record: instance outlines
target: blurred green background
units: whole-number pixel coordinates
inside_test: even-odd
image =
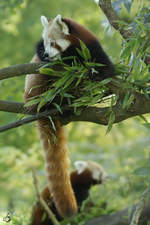
[[[94,124],[77,122],[69,124],[67,127],[69,136],[69,149],[72,165],[75,160],[94,160],[101,163],[111,178],[105,185],[93,188],[91,193],[91,197],[95,205],[90,215],[85,216],[85,220],[96,215],[105,214],[118,210],[134,203],[139,199],[148,182],[145,176],[137,176],[134,172],[138,167],[142,167],[145,163],[149,162],[150,142],[149,127],[143,126],[143,120],[138,117],[113,126],[112,131],[106,135],[106,127]],[[0,64],[1,68],[22,63],[28,63],[32,57],[35,51],[35,44],[41,37],[42,28],[39,16],[44,15],[50,18],[54,18],[57,14],[61,14],[65,17],[70,17],[86,26],[96,34],[102,44],[103,47],[114,63],[119,63],[122,37],[110,26],[103,13],[92,0],[77,1],[71,0],[59,0],[55,1],[51,0],[0,0],[0,44],[1,48],[0,55]],[[40,190],[46,184],[44,168],[43,154],[36,129],[36,124],[32,123],[0,134],[0,224],[5,224],[2,218],[6,216],[7,211],[11,211],[16,218],[19,217],[20,224],[26,223],[30,215],[32,205],[35,200],[35,192],[32,179],[31,166],[36,167]],[[0,82],[0,99],[23,102],[24,82],[25,77],[21,76]],[[148,5],[148,1],[135,0],[129,13],[123,5],[120,14],[125,21],[132,21],[140,8]],[[20,115],[0,112],[0,126],[19,119]],[[106,207],[101,209],[102,203],[106,203]],[[10,222],[13,224],[18,222]]]

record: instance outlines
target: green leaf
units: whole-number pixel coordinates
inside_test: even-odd
[[[108,78],[106,79],[105,79],[100,82],[99,81],[99,85],[103,86],[107,84],[112,81],[112,78]]]
[[[52,125],[53,130],[56,131],[56,128],[51,116],[47,117],[49,118]]]
[[[146,123],[148,123],[148,121],[144,115],[139,115],[140,118]]]
[[[122,108],[125,109],[129,98],[129,92],[127,92],[125,96],[123,101]]]
[[[137,20],[135,20],[136,22],[139,26],[141,30],[144,30],[145,29],[144,25],[141,21]]]
[[[57,144],[58,141],[56,136],[53,132],[52,134],[52,137],[55,145],[56,144]]]
[[[81,51],[78,47],[76,50],[81,57],[86,61],[90,60],[91,58],[90,51],[89,50],[83,41],[80,40],[80,43]]]
[[[71,77],[70,78],[66,83],[63,88],[64,89],[65,89],[69,86],[70,86],[73,81],[74,81],[75,77],[73,76]]]
[[[47,75],[55,77],[61,77],[62,76],[61,72],[56,71],[51,68],[41,68],[40,70],[40,74],[45,75]]]
[[[69,93],[66,93],[65,91],[64,96],[64,97],[69,98],[76,98],[74,96]]]
[[[110,132],[115,121],[115,114],[112,110],[110,114],[107,130],[106,133],[107,134]]]
[[[60,114],[64,114],[63,113],[60,106],[56,103],[53,103],[53,104],[60,113]]]
[[[27,107],[37,104],[42,100],[39,98],[35,98],[37,99],[30,100],[29,102],[25,103],[25,105],[23,106]]]
[[[125,96],[122,107],[124,109],[128,109],[132,103],[135,97],[135,95],[133,94],[129,95],[131,94],[128,92],[127,93]]]
[[[37,111],[39,112],[42,107],[48,103],[51,103],[59,92],[61,90],[57,90],[53,88],[54,89],[51,89],[44,93],[42,98],[41,99],[41,100],[38,106]]]
[[[66,73],[65,72],[64,76],[54,83],[54,85],[57,89],[61,87],[63,87],[64,84],[69,80],[70,76],[70,74]]]

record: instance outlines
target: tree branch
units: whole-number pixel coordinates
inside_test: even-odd
[[[96,218],[92,219],[86,223],[84,224],[87,225],[129,225],[130,223],[131,217],[133,214],[137,205],[132,206],[134,207],[130,207],[121,211],[114,213],[110,215],[106,215]],[[148,224],[148,221],[150,221],[150,201],[148,201],[148,202],[142,211],[142,213],[140,217],[138,225],[144,225]]]
[[[59,113],[58,110],[54,109],[53,109],[49,111],[46,111],[39,113],[36,114],[34,112],[30,111],[20,111],[20,113],[24,113],[25,112],[25,114],[29,113],[30,114],[34,114],[36,115],[34,115],[27,118],[21,119],[19,119],[19,120],[8,124],[0,127],[0,132],[2,132],[13,128],[17,128],[18,127],[35,121],[48,116],[54,117],[55,115],[55,118],[57,114],[57,117]],[[63,107],[63,112],[68,111],[69,109],[68,105]],[[16,103],[16,104],[20,106],[21,104],[22,106],[25,104],[21,103]],[[10,102],[9,105],[11,109],[12,107]],[[21,110],[23,109],[21,108],[25,109],[23,108],[25,107],[20,107]],[[12,104],[13,106],[14,104],[14,103]],[[17,113],[16,110],[15,112]],[[19,110],[19,108],[17,109]],[[10,113],[10,110],[9,111]],[[14,113],[14,110],[13,111]]]
[[[29,123],[47,116],[52,116],[53,118],[57,118],[64,125],[65,125],[72,121],[84,121],[91,122],[103,125],[108,125],[109,119],[109,115],[110,107],[106,107],[102,108],[98,107],[89,107],[81,109],[81,113],[78,115],[73,113],[73,111],[72,107],[66,106],[62,106],[63,116],[61,116],[59,112],[55,109],[48,111],[43,112],[32,116],[25,119],[20,120],[10,124],[0,127],[0,132]],[[148,98],[147,98],[143,95],[139,93],[137,93],[136,92],[134,104],[133,102],[128,109],[128,110],[123,109],[121,105],[121,104],[118,103],[112,107],[112,111],[113,111],[115,115],[115,119],[114,123],[117,123],[132,117],[150,112],[150,103]],[[26,114],[35,114],[35,112],[33,111],[26,111],[23,103],[13,103],[6,101],[0,101],[0,112],[1,111],[17,113]],[[3,106],[1,106],[2,103]]]
[[[21,64],[10,66],[6,68],[0,69],[0,80],[1,80],[17,76],[28,74],[34,74],[39,73],[39,70],[41,66],[45,65],[45,63],[29,63],[27,64]]]
[[[121,26],[121,28],[118,24],[118,21],[121,21],[121,19],[117,14],[112,7],[111,0],[99,0],[98,4],[106,16],[110,23],[115,29],[119,31],[123,38],[126,39],[133,35],[132,31],[125,29],[125,26]]]
[[[112,6],[111,0],[98,0],[100,1],[96,1],[101,9],[103,11],[109,22],[112,26],[113,27],[120,32],[120,33],[124,39],[128,39],[133,36],[133,31],[128,29],[127,28],[125,25],[119,26],[119,21],[121,22],[122,20],[114,10]],[[145,64],[148,65],[150,64],[150,56],[147,56],[144,60]]]
[[[30,63],[28,64],[20,64],[12,66],[6,68],[0,69],[0,80],[1,80],[17,76],[19,76],[27,74],[38,74],[40,73],[39,68],[40,70],[41,66],[46,65],[45,63]],[[128,91],[132,91],[132,89],[128,87],[127,87],[126,83],[122,80],[118,78],[113,78],[112,81],[111,80],[108,84],[104,85],[107,86],[112,93],[118,93],[120,94],[125,93]],[[59,71],[63,69],[61,65],[54,65],[50,67],[57,71]],[[1,103],[2,103],[0,100],[0,111],[2,107],[3,107]],[[6,106],[6,105],[3,101],[4,105],[5,108]],[[22,107],[21,104],[20,107]],[[15,112],[15,109],[14,110]]]
[[[138,225],[139,223],[139,219],[140,221],[141,214],[146,204],[147,198],[149,192],[149,188],[147,188],[142,195],[141,199],[140,200],[137,204],[135,210],[135,212],[133,214],[130,225]]]
[[[49,64],[47,63],[39,62],[41,63],[35,63],[19,64],[15,65],[7,67],[7,68],[0,69],[0,80],[7,79],[12,77],[24,75],[29,74],[39,74],[39,69],[43,66]],[[62,66],[60,65],[54,65],[50,67],[54,69],[54,70],[58,70],[56,71],[62,70]]]
[[[7,112],[16,113],[27,114],[31,114],[27,111],[28,110],[24,108],[24,103],[15,102],[7,101],[0,100],[0,111]]]

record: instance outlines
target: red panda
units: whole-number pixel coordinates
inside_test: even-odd
[[[113,75],[114,69],[113,65],[101,46],[94,34],[86,28],[71,19],[63,18],[59,15],[52,20],[49,20],[44,16],[41,17],[41,21],[44,28],[42,36],[42,40],[37,44],[36,53],[31,62],[51,61],[56,59],[59,54],[63,57],[70,56],[77,56],[81,60],[82,60],[75,49],[80,48],[80,40],[85,43],[91,54],[91,60],[99,63],[104,64],[99,73],[101,78],[105,78]],[[66,133],[64,128],[58,120],[54,120],[55,130],[53,127],[50,118],[46,118],[37,121],[37,125],[41,141],[43,145],[45,160],[47,174],[48,186],[50,192],[53,197],[53,200],[59,214],[63,217],[69,217],[75,215],[77,212],[77,205],[74,193],[71,186],[69,169],[70,165],[67,146],[67,140]],[[34,74],[30,75],[27,75],[26,78],[24,98],[25,102],[49,89],[49,84],[50,80],[49,76],[38,74]],[[34,105],[35,111],[38,105]],[[71,63],[69,60],[67,63]]]
[[[112,63],[107,55],[104,51],[98,40],[94,34],[86,28],[69,18],[63,18],[59,15],[53,20],[48,21],[46,17],[44,16],[40,17],[44,28],[42,36],[43,37],[41,41],[37,44],[37,54],[40,60],[43,61],[49,61],[55,59],[59,55],[63,56],[61,57],[75,56],[82,61],[82,57],[78,54],[77,48],[80,48],[80,39],[86,45],[90,52],[91,57],[91,61],[102,64],[104,65],[102,67],[98,67],[96,68],[99,72],[99,73],[96,78],[96,73],[95,73],[93,78],[97,79],[104,79],[108,77],[110,77],[114,75],[114,67]],[[71,64],[72,60],[66,60],[66,64],[67,63]]]
[[[97,184],[102,184],[107,178],[108,177],[106,173],[102,167],[98,164],[92,161],[76,161],[75,164],[76,169],[72,171],[70,175],[72,187],[74,191],[78,206],[81,207],[83,201],[86,200],[89,194],[90,187]],[[33,206],[32,219],[30,225],[53,225],[53,223],[48,216],[44,209],[40,204],[38,201],[34,207]],[[54,204],[53,199],[47,186],[46,186],[41,193],[41,195],[52,211],[55,215],[58,221],[62,221],[62,218],[57,211],[57,210]]]

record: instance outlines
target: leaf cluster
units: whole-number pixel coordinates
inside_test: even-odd
[[[111,78],[106,79],[99,82],[95,81],[91,81],[88,75],[88,71],[92,71],[94,73],[98,73],[95,68],[99,68],[103,66],[102,64],[91,62],[91,58],[90,53],[88,49],[83,42],[79,42],[81,43],[81,49],[76,49],[81,58],[85,60],[79,61],[75,56],[71,57],[60,58],[55,61],[51,62],[46,66],[50,66],[50,68],[45,68],[45,66],[41,68],[40,73],[44,75],[48,75],[53,82],[50,82],[49,89],[41,95],[37,96],[25,105],[28,106],[38,103],[38,111],[47,104],[53,104],[61,113],[61,106],[65,103],[74,107],[74,112],[79,107],[91,106],[97,104],[102,98],[107,90],[108,89],[104,86],[111,81]],[[55,65],[62,65],[63,71],[57,71],[51,68]],[[66,60],[71,60],[72,62],[71,66],[65,63]]]

